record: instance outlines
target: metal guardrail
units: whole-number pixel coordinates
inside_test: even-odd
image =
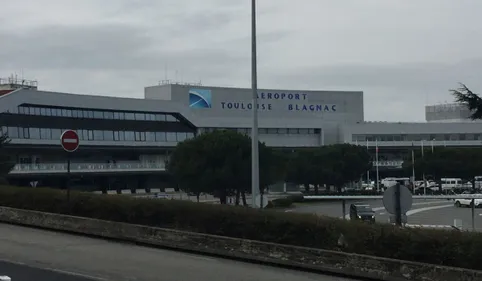
[[[383,199],[383,195],[365,196],[319,196],[313,195],[315,196],[302,196],[306,200],[362,200],[379,199]],[[441,199],[482,199],[482,194],[465,194],[463,195],[415,195],[411,197],[414,199],[434,199],[432,200]]]
[[[137,171],[165,171],[165,165],[158,163],[154,164],[148,163],[120,163],[116,164],[88,163],[71,163],[70,169],[72,173],[91,173],[114,172]],[[10,174],[46,174],[67,173],[67,163],[53,163],[51,164],[16,164],[10,172]]]

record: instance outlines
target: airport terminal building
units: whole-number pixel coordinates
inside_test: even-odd
[[[7,133],[11,139],[9,150],[17,164],[9,175],[20,184],[30,183],[53,184],[45,182],[54,175],[64,175],[67,155],[60,146],[60,133],[66,129],[76,130],[80,138],[80,149],[70,156],[72,160],[72,173],[85,180],[115,188],[137,188],[143,186],[157,185],[171,150],[179,142],[211,130],[228,129],[249,134],[252,121],[252,89],[211,87],[193,84],[165,83],[145,88],[143,99],[124,98],[39,91],[36,83],[9,78],[0,81],[0,124],[2,131]],[[482,146],[482,123],[466,121],[464,112],[458,114],[452,109],[447,114],[440,110],[435,115],[433,107],[426,107],[427,123],[415,123],[364,122],[364,100],[362,91],[314,91],[271,89],[259,89],[258,94],[259,126],[259,139],[274,148],[295,149],[301,147],[311,147],[339,143],[349,143],[367,146],[374,153],[376,144],[379,148],[379,160],[376,164],[382,170],[399,170],[403,158],[413,147],[432,146]],[[128,179],[121,179],[121,175],[130,175]],[[60,185],[63,177],[58,176]]]

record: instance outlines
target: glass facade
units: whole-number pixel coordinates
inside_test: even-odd
[[[267,134],[290,135],[307,135],[320,134],[322,130],[318,129],[307,129],[287,128],[260,128],[259,130],[259,134]],[[243,134],[251,134],[251,129],[249,128],[203,128],[203,132],[209,132],[217,130],[233,130]]]
[[[117,141],[140,142],[180,142],[194,137],[194,133],[188,132],[151,132],[129,131],[92,130],[81,129],[77,130],[80,140],[89,141]],[[59,140],[62,132],[67,129],[41,128],[6,127],[2,127],[1,131],[8,134],[9,138],[14,139],[28,139]]]
[[[115,111],[80,109],[56,108],[25,106],[18,106],[18,114],[33,115],[45,116],[64,117],[74,118],[95,119],[129,120],[144,121],[153,121],[176,122],[180,122],[177,118],[170,114],[160,113],[132,112]]]
[[[482,134],[476,133],[459,133],[457,134],[375,134],[356,134],[352,135],[352,142],[358,142],[375,141],[377,140],[382,142],[401,141],[451,141],[473,141],[482,140]]]

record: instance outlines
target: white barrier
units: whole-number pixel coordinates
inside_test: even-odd
[[[8,276],[0,276],[0,281],[11,281],[12,279]]]

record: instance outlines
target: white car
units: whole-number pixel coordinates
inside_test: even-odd
[[[472,205],[472,199],[468,198],[464,198],[462,199],[456,198],[455,201],[454,205],[457,207],[471,207]],[[482,199],[475,199],[474,201],[476,209],[478,207],[482,207]],[[476,194],[479,195],[481,194]]]

